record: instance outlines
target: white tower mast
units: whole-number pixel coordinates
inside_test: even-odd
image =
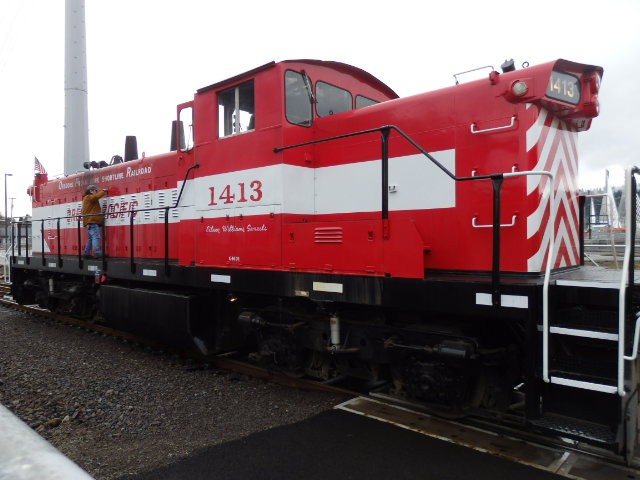
[[[86,45],[85,10],[84,0],[65,0],[65,110],[64,165],[64,174],[69,175],[83,169],[83,163],[89,161],[87,88]]]

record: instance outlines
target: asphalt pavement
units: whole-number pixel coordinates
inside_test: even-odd
[[[143,480],[204,479],[239,480],[302,479],[306,480],[335,479],[358,479],[490,480],[514,479],[523,480],[558,480],[563,477],[478,451],[447,442],[366,417],[339,410],[324,412],[305,421],[260,432],[238,440],[209,448],[169,466],[127,479]]]

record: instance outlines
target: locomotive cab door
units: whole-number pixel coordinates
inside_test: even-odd
[[[336,163],[335,159],[340,157],[340,148],[333,145],[311,148],[307,155],[314,160],[303,176],[296,177],[296,184],[286,186],[285,201],[294,204],[294,199],[304,198],[294,206],[299,210],[305,210],[305,214],[288,216],[285,228],[284,263],[288,268],[321,270],[334,273],[367,274],[381,273],[382,268],[383,242],[383,230],[380,212],[380,190],[371,187],[380,183],[374,179],[378,173],[374,162]]]
[[[269,85],[271,70],[265,69],[262,76],[258,74],[225,82],[214,88],[202,89],[196,98],[196,144],[198,169],[195,184],[197,192],[191,215],[195,245],[193,257],[197,265],[230,268],[272,267],[281,265],[281,236],[280,229],[282,169],[272,152],[278,133],[277,122],[272,119],[274,106],[280,99],[272,95],[273,87]]]
[[[334,273],[367,274],[382,274],[383,237],[380,210],[381,203],[380,190],[381,173],[379,162],[363,159],[358,145],[363,141],[359,138],[330,141],[285,152],[284,163],[290,165],[284,187],[284,202],[290,215],[286,217],[284,229],[283,262],[289,269],[314,270]],[[301,144],[319,138],[327,138],[343,132],[336,124],[337,115],[353,110],[352,95],[330,72],[316,72],[317,78],[304,71],[286,70],[285,75],[284,144]],[[349,125],[350,130],[356,127]]]

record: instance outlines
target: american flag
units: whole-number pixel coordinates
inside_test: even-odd
[[[38,161],[37,157],[34,157],[35,161],[35,173],[40,174],[45,174],[47,173],[46,170],[39,160]]]

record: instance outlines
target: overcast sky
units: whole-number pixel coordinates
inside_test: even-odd
[[[340,61],[363,68],[385,82],[402,97],[454,84],[453,73],[487,65],[498,67],[506,58],[514,58],[518,67],[525,61],[536,64],[560,58],[603,66],[605,71],[600,96],[601,114],[593,123],[590,131],[580,135],[581,187],[604,186],[604,170],[609,168],[614,184],[622,184],[623,167],[640,163],[640,100],[635,90],[640,83],[640,0],[581,1],[537,0],[522,2],[495,0],[491,2],[469,1],[434,2],[409,0],[344,0],[284,1],[248,0],[228,2],[205,0],[86,0],[90,160],[108,160],[115,154],[123,155],[125,135],[137,135],[139,152],[151,155],[169,150],[170,128],[177,104],[192,99],[194,90],[274,60],[309,58]],[[2,142],[0,173],[8,173],[8,197],[15,197],[14,216],[30,212],[26,188],[32,183],[34,155],[38,157],[51,176],[63,173],[64,113],[64,0],[0,0],[0,138]]]

